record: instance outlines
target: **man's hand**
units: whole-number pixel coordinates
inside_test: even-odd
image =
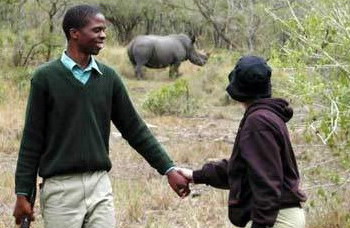
[[[166,174],[168,178],[168,182],[171,187],[179,196],[183,198],[189,195],[190,191],[189,186],[189,182],[185,177],[180,174],[174,169],[173,169]]]
[[[15,221],[18,226],[26,216],[28,216],[31,221],[34,221],[34,215],[33,210],[30,203],[26,197],[26,196],[21,195],[17,195],[17,198],[13,214],[14,218],[15,216]]]
[[[193,170],[186,168],[175,167],[175,170],[178,172],[187,179],[188,179],[189,182],[193,183]]]

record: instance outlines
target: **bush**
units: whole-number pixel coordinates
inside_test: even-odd
[[[349,227],[349,213],[341,208],[348,208],[349,202],[348,193],[342,190],[348,189],[349,182],[350,160],[349,152],[350,144],[349,140],[350,116],[350,76],[348,48],[350,41],[350,36],[344,36],[344,32],[348,30],[350,18],[348,12],[350,5],[323,1],[317,9],[310,5],[305,6],[304,12],[308,12],[302,17],[293,16],[287,20],[272,13],[277,22],[280,22],[289,38],[281,47],[272,47],[277,50],[271,51],[271,56],[274,66],[285,67],[292,71],[287,80],[279,82],[285,86],[280,86],[281,90],[276,92],[303,106],[304,110],[308,111],[308,116],[302,118],[306,125],[304,139],[308,145],[318,145],[316,150],[303,149],[301,153],[305,156],[309,152],[313,158],[307,161],[309,167],[304,168],[304,178],[310,182],[308,207],[310,208],[309,217],[309,228],[334,227]],[[345,204],[338,208],[339,203]],[[328,165],[323,165],[324,160]]]
[[[178,79],[174,84],[166,86],[162,88],[151,93],[150,94],[145,102],[144,101],[143,107],[149,111],[157,115],[173,114],[174,115],[189,115],[195,111],[198,107],[197,102],[190,94],[188,83],[185,79]]]

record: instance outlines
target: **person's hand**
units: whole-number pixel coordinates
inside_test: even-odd
[[[193,170],[187,168],[183,168],[177,167],[174,169],[178,172],[187,179],[188,179],[189,182],[193,183]]]
[[[190,194],[189,183],[188,179],[186,178],[176,171],[176,169],[173,169],[166,174],[168,178],[168,182],[171,187],[179,196],[183,198],[189,195]]]
[[[34,221],[34,215],[33,210],[30,203],[27,199],[26,196],[20,195],[18,195],[17,198],[13,214],[14,218],[15,216],[15,221],[18,226],[26,216],[28,216],[31,221]]]

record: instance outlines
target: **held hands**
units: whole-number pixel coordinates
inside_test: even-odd
[[[189,195],[190,193],[189,184],[189,180],[180,174],[177,170],[177,168],[174,169],[170,171],[166,174],[168,178],[168,182],[172,189],[182,198],[183,198]]]
[[[33,210],[30,203],[25,196],[21,195],[18,195],[17,198],[13,214],[14,218],[15,216],[15,221],[17,225],[19,225],[23,219],[27,216],[32,220],[30,221],[34,221],[34,215]]]
[[[191,183],[193,183],[193,170],[186,168],[175,167],[175,170],[183,176]]]
[[[189,183],[193,183],[193,170],[185,168],[176,167],[168,173],[167,172],[168,180],[168,181],[173,190],[182,198],[186,197],[190,194]]]

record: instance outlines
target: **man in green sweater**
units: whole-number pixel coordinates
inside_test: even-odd
[[[116,223],[111,183],[107,173],[111,168],[111,162],[109,158],[109,141],[111,120],[132,147],[147,160],[147,162],[161,174],[166,174],[170,185],[177,194],[183,197],[189,194],[188,181],[174,170],[174,164],[165,151],[152,134],[135,110],[119,75],[111,68],[95,60],[92,55],[97,55],[104,46],[106,21],[98,8],[87,5],[77,5],[66,12],[62,25],[67,39],[67,49],[62,55],[60,59],[54,60],[43,65],[36,70],[31,81],[31,87],[27,107],[25,124],[17,164],[15,180],[15,190],[17,197],[15,208],[13,214],[18,225],[26,215],[33,219],[33,211],[28,200],[36,186],[37,174],[44,179],[40,189],[41,210],[46,228],[56,227],[73,228],[89,227],[94,228],[115,227]]]

